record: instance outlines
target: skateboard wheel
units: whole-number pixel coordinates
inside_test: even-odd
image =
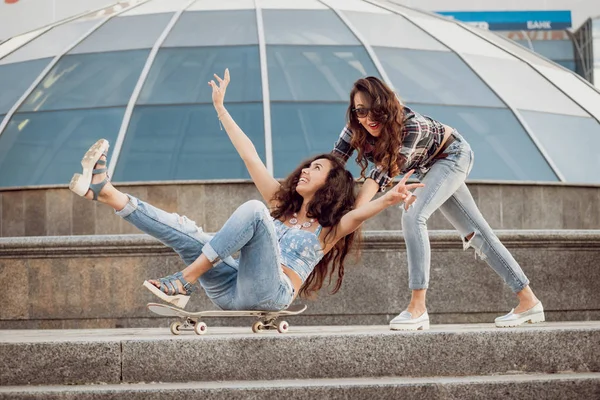
[[[194,332],[198,335],[202,335],[206,333],[207,331],[207,327],[206,323],[202,322],[197,322],[195,326],[194,327]]]
[[[177,321],[175,321],[170,324],[170,330],[173,335],[179,335],[181,332],[180,327],[181,329],[181,323]]]
[[[280,321],[277,326],[277,329],[279,333],[284,333],[288,331],[289,327],[289,325],[287,321]]]
[[[261,321],[257,321],[252,325],[252,329],[253,333],[257,333],[263,330],[264,329],[264,325]]]

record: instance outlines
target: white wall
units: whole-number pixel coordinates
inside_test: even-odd
[[[52,23],[81,13],[85,11],[89,11],[113,4],[118,2],[118,0],[19,0],[13,4],[7,4],[4,0],[0,0],[0,41],[4,40],[22,33],[33,30]]]

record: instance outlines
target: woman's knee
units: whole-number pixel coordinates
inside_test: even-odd
[[[415,227],[419,225],[425,225],[428,218],[422,213],[422,209],[412,207],[407,211],[403,209],[402,216],[402,226],[407,228],[411,227]]]
[[[263,216],[270,216],[269,212],[265,204],[258,200],[249,200],[238,207],[235,213],[244,215],[249,217],[253,217],[257,214]]]

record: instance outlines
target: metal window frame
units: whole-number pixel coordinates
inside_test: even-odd
[[[38,76],[30,86],[7,113],[6,113],[4,118],[0,124],[0,138],[12,117],[18,109],[50,71],[58,62],[62,57],[88,37],[106,23],[110,19],[126,11],[146,3],[148,0],[144,1],[126,8],[102,19],[99,22],[71,44],[64,49],[61,53],[57,54]]]
[[[126,107],[121,126],[116,139],[108,169],[109,174],[113,175],[117,165],[125,138],[129,127],[135,106],[150,72],[160,48],[185,10],[191,6],[197,0],[190,0],[186,5],[174,14],[169,22],[155,42],[151,50]]]
[[[93,11],[85,11],[76,15],[50,24],[45,27],[39,28],[40,32],[36,35],[31,38],[20,46],[14,49],[3,56],[0,56],[0,60],[8,56],[16,51],[21,47],[26,45],[44,34],[54,28],[85,16],[93,14],[98,12],[108,7],[104,6],[91,10]],[[0,45],[3,45],[7,43],[12,39],[20,36],[28,34],[37,30],[38,29],[33,29],[33,30],[25,32],[1,42],[0,41]]]
[[[255,0],[255,7],[257,23],[259,54],[261,74],[262,93],[263,97],[264,131],[265,131],[265,145],[266,167],[270,174],[274,177],[273,149],[272,140],[271,112],[270,103],[270,93],[268,75],[268,70],[266,46],[263,15],[262,12],[263,10],[260,5],[260,0]]]
[[[390,11],[398,14],[405,18],[415,26],[449,49],[455,54],[472,70],[475,75],[481,79],[500,100],[512,113],[538,149],[544,159],[561,182],[566,182],[565,177],[552,160],[527,123],[517,110],[498,93],[476,70],[462,55],[444,43],[435,36],[428,32],[418,24],[408,15],[402,14],[401,9],[406,7],[394,4],[393,7],[380,4],[378,0],[364,0],[370,3],[379,6]],[[453,22],[434,13],[423,12],[424,14],[433,16],[447,22]],[[464,28],[463,24],[455,22],[454,23]],[[497,47],[506,52],[511,53],[504,49],[494,44]],[[421,12],[419,9],[417,12]]]
[[[492,41],[480,34],[475,30],[463,24],[457,24],[462,28],[478,36],[478,37],[503,51],[504,51],[526,64],[531,68],[539,75],[553,86],[589,115],[593,119],[595,119],[600,125],[600,117],[597,117],[593,114],[584,106],[574,99],[571,95],[567,93],[547,76],[533,63],[513,52]],[[598,93],[600,96],[600,90],[592,85],[592,84],[579,75],[556,63],[555,67],[562,69],[575,77]]]
[[[360,43],[363,45],[374,64],[378,72],[386,84],[395,92],[394,86],[387,73],[383,67],[379,58],[374,51],[372,47],[363,36],[353,25],[341,10],[335,8],[329,4],[327,0],[318,0],[318,1],[331,9],[350,30]]]
[[[552,85],[570,99],[578,106],[599,123],[600,123],[600,118],[596,117],[572,97],[560,88],[531,62],[525,59],[508,49],[503,47],[497,43],[490,40],[479,33],[476,29],[458,21],[447,18],[432,12],[421,10],[413,10],[412,8],[397,4],[393,4],[400,9],[410,9],[416,12],[438,19],[456,24],[463,29],[464,29],[497,48],[511,55],[517,59],[527,64]],[[600,89],[596,87],[579,75],[568,69],[556,63],[555,67],[572,74],[578,79],[596,92],[600,94]],[[368,2],[373,3],[371,0],[364,0]],[[505,40],[510,40],[506,38],[501,38]],[[538,54],[534,54],[535,57]]]

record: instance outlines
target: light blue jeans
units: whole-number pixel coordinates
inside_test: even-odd
[[[496,236],[482,215],[465,183],[473,165],[474,155],[468,143],[458,132],[454,131],[456,139],[444,152],[449,154],[446,158],[436,160],[426,173],[415,172],[415,176],[426,186],[415,190],[417,200],[408,211],[403,211],[402,225],[407,251],[410,290],[428,288],[430,271],[431,253],[426,223],[431,214],[438,208],[458,231],[463,240],[464,248],[473,247],[478,255],[503,279],[513,292],[519,292],[530,283],[520,266]],[[472,239],[467,239],[472,234]]]
[[[220,231],[213,236],[207,234],[187,217],[161,210],[130,195],[130,200],[124,209],[116,212],[122,218],[174,250],[187,265],[192,264],[203,252],[214,266],[200,277],[199,282],[212,302],[223,310],[279,310],[287,308],[293,299],[294,291],[290,279],[282,272],[279,246],[273,222],[265,205],[261,201],[251,200],[241,205],[226,222]],[[239,258],[235,259],[230,256],[239,250]]]

